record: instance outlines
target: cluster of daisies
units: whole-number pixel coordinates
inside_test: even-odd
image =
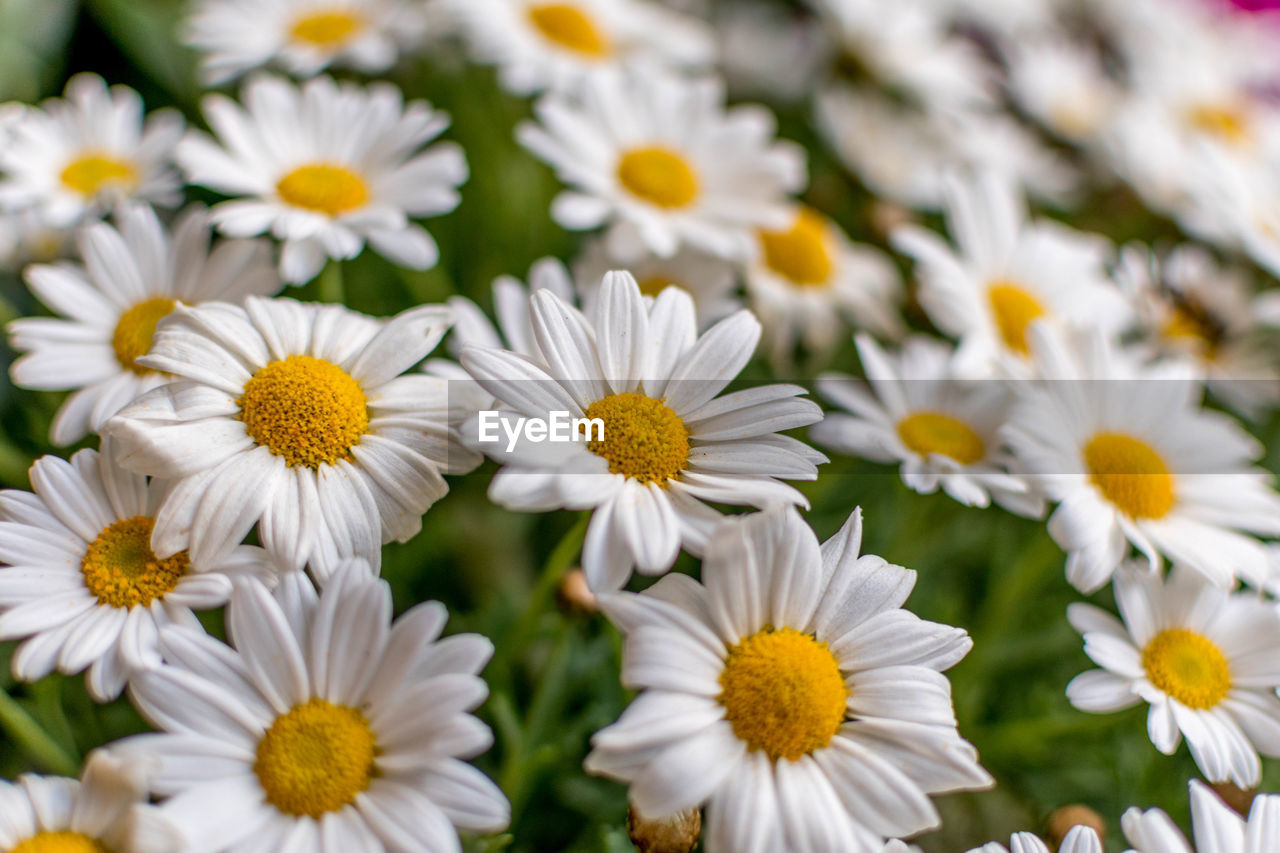
[[[600,609],[623,635],[621,681],[637,695],[618,720],[592,737],[585,770],[627,784],[635,822],[670,822],[699,811],[706,851],[899,851],[942,822],[932,796],[995,784],[958,729],[947,672],[973,645],[964,629],[922,620],[904,607],[917,575],[863,550],[861,509],[824,543],[800,516],[827,452],[897,466],[907,488],[1046,521],[1082,596],[1110,585],[1119,614],[1081,601],[1067,612],[1096,668],[1063,686],[1077,709],[1103,714],[1146,703],[1152,744],[1166,754],[1186,744],[1206,781],[1256,788],[1265,756],[1280,758],[1280,494],[1259,464],[1264,448],[1244,427],[1280,410],[1280,293],[1264,283],[1280,273],[1280,26],[1223,0],[812,0],[807,5],[591,0],[194,0],[179,37],[201,55],[203,130],[87,73],[42,105],[0,104],[0,259],[49,311],[8,324],[16,387],[68,393],[51,425],[52,444],[98,446],[33,462],[29,490],[0,491],[0,639],[19,641],[11,666],[20,681],[81,672],[96,702],[126,696],[154,729],[93,752],[79,781],[30,775],[0,789],[0,847],[8,851],[460,851],[460,833],[499,833],[512,817],[503,791],[470,763],[494,741],[478,717],[492,643],[475,633],[444,636],[445,606],[420,602],[393,620],[389,585],[378,578],[383,545],[411,540],[454,476],[496,461],[488,498],[509,510],[587,512],[580,564]],[[461,294],[384,319],[279,294],[367,250],[411,271],[434,267],[440,250],[422,221],[454,210],[470,168],[444,114],[388,82],[399,62],[454,51],[495,69],[500,86],[531,105],[514,136],[562,185],[548,213],[565,230],[585,233],[578,253],[493,282],[491,313]],[[876,201],[877,247],[855,241],[817,204],[802,146],[780,138],[774,113],[736,98],[743,92],[813,108],[816,131]],[[1195,780],[1189,794],[1198,850],[1226,853],[1280,849],[1280,797],[1258,796],[1246,819]],[[1122,244],[1063,224],[1098,189],[1166,216],[1183,237],[1167,245]],[[1129,810],[1121,828],[1137,853],[1192,850],[1165,812]],[[738,381],[757,356],[775,375],[835,362],[852,335],[860,374],[823,373],[816,403],[801,384]],[[551,444],[518,427],[560,413],[604,425],[600,433]],[[1102,853],[1096,831],[1079,825],[1058,839],[1060,851]],[[227,641],[206,633],[197,612],[224,609]],[[481,442],[481,414],[494,413],[511,441]],[[1026,832],[1010,840],[1020,853],[1049,849]],[[683,551],[701,562],[696,576],[672,570]],[[194,187],[223,201],[182,206]],[[1058,218],[1032,215],[1027,197],[1051,206]]]

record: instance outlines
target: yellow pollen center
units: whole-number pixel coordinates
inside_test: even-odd
[[[1191,708],[1204,710],[1214,707],[1225,698],[1231,687],[1230,667],[1225,656],[1211,640],[1191,630],[1180,628],[1162,630],[1148,642],[1142,653],[1142,664],[1150,680],[1157,688]]]
[[[1252,138],[1249,118],[1245,109],[1238,105],[1202,104],[1188,109],[1187,120],[1193,128],[1208,135],[1213,136],[1230,145],[1237,146],[1248,144]]]
[[[277,185],[277,193],[283,201],[296,207],[335,216],[360,208],[369,200],[369,192],[366,183],[358,174],[344,166],[328,163],[315,163],[298,167],[281,178]]]
[[[112,853],[102,842],[80,833],[71,831],[48,831],[41,832],[22,841],[10,849],[9,853]]]
[[[605,57],[611,52],[609,41],[596,25],[592,18],[577,5],[569,3],[548,3],[531,6],[528,11],[529,19],[542,35],[555,45],[589,57]]]
[[[1204,356],[1211,359],[1216,355],[1224,337],[1224,330],[1206,310],[1197,303],[1187,299],[1181,299],[1175,306],[1172,314],[1162,331],[1166,337],[1189,342],[1199,348]]]
[[[117,521],[106,527],[88,547],[81,566],[85,586],[103,605],[121,608],[131,608],[137,605],[147,606],[157,599],[161,599],[175,588],[190,566],[187,552],[183,551],[162,560],[157,558],[149,544],[154,521],[144,515]]]
[[[827,222],[821,215],[805,207],[799,212],[790,229],[775,232],[761,231],[759,237],[767,266],[796,285],[813,287],[828,284],[834,264],[827,237]]]
[[[378,752],[375,737],[365,716],[358,710],[313,697],[307,703],[298,705],[276,719],[258,743],[254,770],[269,802],[279,810],[291,815],[318,818],[352,803],[359,793],[367,789],[374,774],[374,762]]]
[[[285,359],[271,362],[257,371],[246,384],[238,403],[241,410],[239,418],[245,425],[246,431],[259,445],[266,446],[272,454],[283,457],[290,466],[303,465],[314,468],[323,463],[332,464],[351,457],[350,451],[367,429],[369,422],[367,399],[358,382],[335,364],[308,356],[294,355]]]
[[[60,180],[65,187],[85,197],[92,197],[108,188],[132,191],[138,185],[138,175],[136,167],[129,161],[101,153],[86,153],[65,166],[60,175]]]
[[[661,400],[634,393],[608,395],[587,407],[585,414],[588,419],[600,418],[604,424],[602,440],[588,441],[588,449],[607,460],[612,473],[621,474],[645,484],[655,482],[661,484],[676,476],[687,464],[689,453],[689,432],[680,417]]]
[[[785,758],[794,761],[815,750],[825,747],[837,733],[846,716],[846,704],[849,694],[837,661],[824,642],[790,628],[776,630],[767,627],[729,648],[725,665],[719,680],[722,689],[719,699],[736,736],[754,750],[762,750],[773,759]]]
[[[906,416],[897,425],[897,431],[902,442],[911,450],[923,456],[934,454],[944,455],[964,465],[972,465],[985,457],[984,443],[974,430],[960,420],[938,412],[922,411]]]
[[[988,288],[988,299],[998,332],[1007,347],[1023,355],[1029,354],[1027,331],[1030,324],[1048,313],[1044,307],[1037,299],[1016,283],[1001,280],[991,283]]]
[[[636,197],[659,207],[673,209],[686,207],[694,201],[699,191],[698,178],[690,166],[680,154],[663,147],[652,146],[630,150],[621,157],[617,169],[618,178],[625,189]]]
[[[360,16],[349,10],[341,9],[315,12],[301,17],[295,21],[290,31],[293,40],[324,48],[337,48],[364,28],[364,21]]]
[[[663,276],[652,276],[637,282],[642,295],[653,297],[657,298],[667,287],[680,287],[675,282]]]
[[[147,354],[152,346],[154,334],[159,321],[170,314],[177,305],[176,299],[157,297],[140,302],[122,314],[113,333],[112,344],[117,359],[122,367],[140,375],[152,372],[136,363],[137,359]]]
[[[1173,478],[1161,456],[1148,444],[1125,434],[1104,432],[1094,435],[1083,448],[1083,456],[1092,482],[1109,502],[1132,518],[1161,518],[1169,512],[1175,501]]]

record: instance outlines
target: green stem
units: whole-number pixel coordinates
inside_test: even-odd
[[[514,626],[508,631],[504,647],[511,650],[522,650],[533,634],[548,602],[564,576],[580,552],[591,513],[587,511],[582,513],[577,521],[565,534],[549,555],[541,573],[528,597],[526,606]]]
[[[36,721],[21,705],[4,691],[0,691],[0,726],[24,754],[36,765],[44,771],[66,776],[77,776],[78,764]]]
[[[317,280],[319,300],[323,302],[345,304],[345,288],[343,275],[342,262],[337,260],[330,260],[321,272]]]

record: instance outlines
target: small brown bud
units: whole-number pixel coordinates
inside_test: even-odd
[[[567,572],[561,580],[557,590],[557,598],[562,608],[571,613],[582,615],[589,615],[599,612],[599,607],[596,597],[589,588],[583,572],[575,568]]]
[[[698,843],[701,833],[701,812],[697,808],[684,811],[664,819],[652,820],[645,818],[632,806],[628,813],[627,824],[628,834],[632,842],[641,853],[690,853]]]
[[[1055,847],[1060,844],[1071,829],[1076,826],[1085,826],[1093,829],[1101,840],[1105,838],[1106,824],[1104,820],[1096,811],[1082,804],[1069,804],[1054,810],[1049,816],[1046,822],[1046,831]]]
[[[1244,789],[1229,783],[1213,783],[1210,788],[1232,809],[1242,816],[1247,816],[1257,792],[1256,790]]]
[[[914,215],[906,208],[893,203],[877,200],[870,205],[869,218],[871,226],[876,235],[882,239],[886,239],[897,228],[915,221]]]

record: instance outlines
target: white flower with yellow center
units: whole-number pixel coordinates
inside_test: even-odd
[[[471,347],[462,352],[462,365],[498,402],[503,423],[514,430],[517,417],[551,419],[551,412],[566,412],[571,419],[599,419],[601,427],[572,441],[543,443],[523,432],[516,442],[490,442],[477,445],[504,465],[490,485],[491,500],[516,510],[594,509],[583,549],[583,569],[593,590],[612,590],[625,584],[635,568],[646,574],[660,574],[670,569],[682,547],[699,554],[722,516],[705,502],[762,507],[775,503],[807,505],[804,497],[782,479],[813,480],[824,455],[779,432],[813,423],[822,417],[816,403],[799,398],[805,389],[792,385],[763,385],[721,395],[752,357],[761,330],[749,312],[739,311],[698,336],[692,298],[679,288],[668,288],[647,304],[631,274],[607,274],[590,319],[545,287],[530,298],[535,354],[523,355],[507,350]],[[479,423],[466,427],[467,439],[479,436]]]
[[[257,76],[245,84],[242,93],[244,107],[224,95],[208,95],[203,102],[205,115],[218,140],[194,131],[183,140],[176,153],[191,182],[237,198],[214,206],[211,216],[225,234],[244,237],[269,232],[283,241],[280,272],[289,283],[302,283],[317,275],[327,258],[348,259],[360,254],[366,242],[394,263],[414,269],[428,269],[438,260],[438,247],[427,232],[408,218],[445,214],[459,203],[457,188],[469,174],[463,152],[456,144],[445,142],[422,148],[447,128],[449,118],[419,100],[405,104],[401,92],[389,83],[375,83],[365,88],[319,76],[298,87],[278,77]]]
[[[917,492],[928,494],[940,489],[964,505],[986,507],[993,500],[1013,512],[1034,517],[1043,514],[1043,501],[1022,479],[1010,473],[1011,460],[998,434],[1007,416],[1012,397],[1002,382],[957,380],[952,371],[952,349],[944,343],[920,335],[908,339],[898,355],[887,355],[871,338],[860,334],[855,340],[868,384],[864,384],[848,376],[828,375],[819,378],[818,391],[845,412],[830,413],[809,431],[815,442],[832,450],[883,463],[900,463],[903,483]]]
[[[715,46],[710,29],[698,19],[669,10],[650,0],[564,0],[555,3],[544,0],[441,0],[442,7],[459,21],[475,61],[498,65],[503,87],[514,93],[527,96],[546,89],[574,88],[593,72],[633,61],[651,62],[683,70],[706,69],[715,59]]]
[[[871,555],[860,556],[862,514],[856,509],[842,530],[822,546],[794,509],[775,509],[725,523],[714,535],[702,567],[702,583],[674,573],[643,592],[602,595],[601,607],[624,634],[622,681],[640,693],[617,722],[594,735],[586,770],[628,783],[631,803],[641,813],[655,818],[706,805],[703,842],[708,853],[754,850],[827,850],[879,853],[886,836],[912,835],[941,824],[929,794],[988,787],[994,782],[978,763],[975,751],[957,732],[948,680],[941,673],[965,656],[972,644],[964,630],[925,621],[900,608],[914,585],[915,573]]]
[[[23,318],[8,324],[11,347],[24,355],[11,366],[10,374],[16,386],[44,390],[74,390],[52,422],[51,437],[55,445],[71,444],[102,428],[107,419],[142,393],[168,381],[166,376],[137,363],[149,350],[157,324],[179,304],[192,305],[210,301],[238,302],[250,295],[272,295],[281,288],[268,242],[257,240],[225,240],[210,251],[210,228],[205,210],[197,205],[188,209],[169,233],[148,206],[128,206],[117,211],[115,227],[104,223],[89,224],[80,232],[78,243],[84,265],[65,263],[29,267],[24,274],[33,293],[59,316],[55,318]]]
[[[1127,853],[1269,853],[1280,848],[1280,796],[1265,793],[1254,798],[1246,820],[1199,780],[1192,780],[1189,784],[1193,828],[1194,850],[1166,812],[1154,808],[1144,812],[1134,806],[1124,813],[1121,823],[1125,838],[1133,848]]]
[[[766,349],[777,366],[793,361],[797,342],[816,358],[825,358],[845,339],[849,325],[886,337],[899,337],[905,329],[897,307],[903,294],[899,274],[887,257],[872,247],[854,244],[832,220],[813,208],[798,205],[792,212],[790,222],[782,228],[757,230],[757,249],[746,271],[746,284],[752,310],[763,322]]]
[[[171,157],[185,126],[180,116],[172,110],[155,111],[144,119],[142,102],[137,92],[125,86],[107,87],[101,77],[82,72],[68,82],[63,99],[49,99],[7,119],[7,138],[0,147],[0,210],[36,209],[46,225],[63,229],[86,217],[95,217],[130,198],[170,206],[179,202],[181,182],[172,166]]]
[[[1195,572],[1175,566],[1166,581],[1146,565],[1128,564],[1115,574],[1113,587],[1123,623],[1097,607],[1076,602],[1067,609],[1070,622],[1084,637],[1086,654],[1102,668],[1077,676],[1067,687],[1068,698],[1078,709],[1098,713],[1114,712],[1146,701],[1150,706],[1148,725],[1151,742],[1164,754],[1174,754],[1183,735],[1200,771],[1212,782],[1231,782],[1244,788],[1257,787],[1261,773],[1258,752],[1280,758],[1280,702],[1275,691],[1280,685],[1280,664],[1275,653],[1280,646],[1280,614],[1255,595],[1232,592],[1213,586]]]
[[[111,419],[103,430],[121,440],[124,464],[137,471],[177,481],[157,513],[151,545],[162,558],[187,548],[196,562],[207,562],[242,541],[256,523],[261,542],[283,566],[299,569],[308,562],[322,582],[340,556],[361,556],[378,567],[382,543],[407,540],[419,532],[423,513],[448,490],[442,472],[458,473],[476,465],[480,457],[462,448],[449,421],[447,380],[417,373],[402,375],[435,348],[450,324],[448,308],[426,304],[381,322],[338,306],[249,297],[243,307],[217,303],[195,308],[180,306],[160,326],[150,353],[139,360],[144,366],[173,375],[175,381],[148,392]]]
[[[1117,333],[1131,321],[1131,309],[1118,288],[1108,279],[1103,265],[1109,248],[1104,238],[1086,235],[1047,221],[1028,221],[1024,203],[1013,184],[989,171],[964,179],[954,175],[947,183],[947,227],[956,245],[954,249],[933,232],[915,225],[900,226],[893,234],[894,247],[915,259],[920,283],[919,300],[934,325],[959,339],[956,365],[962,376],[987,377],[998,366],[1020,376],[1030,374],[1028,332],[1032,322],[1043,320]]]
[[[981,847],[972,849],[967,853],[1055,853],[1038,837],[1028,832],[1018,832],[1011,837],[1009,848],[997,842],[989,842]],[[1094,829],[1083,826],[1077,826],[1070,829],[1056,849],[1056,853],[1104,853],[1102,843]]]
[[[1134,545],[1157,568],[1164,558],[1195,569],[1220,586],[1229,586],[1238,578],[1262,588],[1272,577],[1266,549],[1253,535],[1280,535],[1280,496],[1273,489],[1270,474],[1249,464],[1260,456],[1263,448],[1228,415],[1200,408],[1200,385],[1190,378],[1150,371],[1131,372],[1110,355],[1100,338],[1093,338],[1089,364],[1040,322],[1031,331],[1038,370],[1047,381],[1016,383],[1017,398],[1002,434],[1013,452],[1019,472],[1058,504],[1048,522],[1049,533],[1067,553],[1067,580],[1086,594],[1103,586]]]
[[[108,441],[101,451],[81,450],[68,462],[53,456],[40,457],[29,470],[33,493],[15,490],[0,493],[0,640],[22,640],[13,657],[14,674],[23,681],[37,681],[56,669],[70,675],[88,669],[86,681],[92,697],[103,703],[118,697],[133,668],[143,665],[146,648],[160,625],[191,623],[193,610],[215,609],[226,603],[234,577],[249,573],[271,577],[272,568],[259,547],[239,546],[211,561],[193,560],[185,550],[160,559],[151,549],[150,538],[167,485],[124,470],[118,465],[119,451]]]
[[[1108,77],[1098,51],[1087,44],[1073,40],[1057,31],[1043,35],[1011,39],[1001,48],[1008,65],[1010,91],[1019,106],[1060,138],[1081,145],[1097,144],[1114,117],[1120,100],[1117,84]]]
[[[570,187],[554,199],[551,216],[564,228],[584,231],[607,225],[610,253],[626,262],[650,252],[669,258],[684,244],[725,258],[746,259],[753,248],[753,228],[785,228],[792,217],[786,197],[804,186],[806,169],[803,150],[791,143],[777,141],[775,118],[763,107],[747,105],[725,109],[723,85],[715,78],[685,78],[651,66],[632,66],[625,69],[601,71],[585,82],[580,94],[549,93],[534,105],[539,123],[525,122],[516,129],[519,142],[554,168],[559,178]]]
[[[201,69],[206,84],[220,84],[262,65],[276,64],[295,76],[310,77],[332,65],[348,66],[369,74],[387,70],[401,52],[413,48],[423,33],[425,22],[422,10],[410,0],[219,0],[199,0],[185,24],[184,41],[202,54]]]
[[[174,626],[162,632],[159,646],[166,662],[139,675],[129,690],[135,704],[160,732],[127,738],[112,745],[120,754],[157,765],[148,782],[163,802],[140,813],[139,828],[177,830],[183,843],[175,847],[136,846],[137,853],[210,853],[227,850],[262,853],[291,850],[333,853],[460,850],[456,831],[494,832],[507,826],[510,806],[495,784],[463,760],[484,752],[492,742],[490,730],[470,713],[487,697],[487,686],[478,674],[492,654],[492,643],[475,633],[439,638],[448,613],[438,601],[418,604],[392,623],[391,591],[361,560],[343,564],[319,596],[302,573],[287,574],[274,596],[256,581],[237,585],[226,613],[232,648],[192,628]]]

